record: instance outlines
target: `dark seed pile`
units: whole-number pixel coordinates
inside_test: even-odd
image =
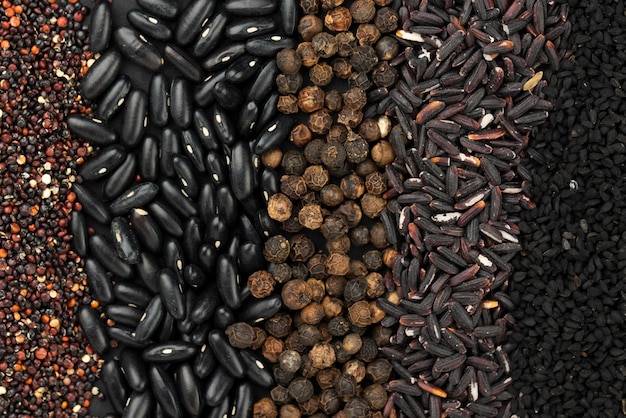
[[[521,417],[622,417],[626,415],[626,283],[624,276],[626,265],[626,219],[624,215],[626,144],[625,98],[626,78],[626,20],[623,2],[574,1],[570,4],[572,29],[568,44],[572,54],[559,71],[548,76],[549,86],[544,92],[547,98],[555,103],[556,109],[531,139],[525,163],[532,174],[532,196],[537,204],[537,210],[521,214],[520,231],[525,251],[513,260],[515,271],[510,282],[510,296],[518,308],[514,313],[518,321],[509,341],[516,348],[511,357],[515,365],[513,390],[520,395],[513,403],[512,411]]]
[[[262,243],[277,230],[266,209],[260,187],[260,154],[286,139],[292,123],[277,111],[278,94],[274,91],[277,67],[274,55],[283,48],[296,46],[285,34],[293,34],[298,14],[295,2],[265,0],[194,0],[182,3],[165,0],[138,0],[136,4],[100,1],[91,10],[89,47],[99,54],[79,84],[82,95],[94,103],[94,113],[72,115],[68,120],[70,131],[98,147],[93,156],[79,167],[77,181],[72,187],[83,207],[72,219],[73,245],[84,261],[90,288],[101,307],[80,306],[77,317],[93,349],[108,356],[101,371],[106,395],[116,414],[130,417],[167,416],[248,416],[260,391],[273,385],[273,378],[260,356],[249,349],[259,349],[266,339],[265,331],[257,326],[278,311],[282,305],[279,296],[254,301],[246,284],[249,274],[265,266]]]
[[[87,34],[83,26],[87,9],[77,2],[19,1],[2,1],[0,21],[0,176],[1,182],[0,251],[0,413],[2,417],[85,416],[92,397],[91,388],[99,367],[99,358],[85,342],[82,331],[76,326],[74,311],[78,304],[90,303],[78,257],[70,249],[68,228],[69,214],[80,207],[69,187],[74,180],[76,163],[87,154],[87,148],[69,134],[65,120],[69,113],[83,111],[77,85],[90,56],[85,43]]]

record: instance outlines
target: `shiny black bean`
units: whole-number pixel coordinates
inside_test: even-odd
[[[201,66],[206,70],[210,72],[226,67],[236,59],[246,53],[245,44],[244,42],[236,42],[218,48],[214,50],[202,61]]]
[[[187,79],[180,77],[175,77],[171,83],[170,96],[170,114],[175,125],[182,129],[187,129],[191,124],[193,110],[191,92],[191,85]]]
[[[278,5],[276,0],[226,0],[224,3],[224,10],[230,14],[241,16],[261,16],[271,14],[276,10]]]
[[[237,260],[240,273],[245,278],[255,271],[263,268],[265,262],[264,260],[262,247],[256,243],[252,242],[245,242],[238,247]]]
[[[172,164],[172,160],[175,155],[182,153],[181,146],[177,132],[173,129],[167,126],[162,132],[160,144],[160,168],[163,174],[168,177],[174,177],[175,173]]]
[[[244,376],[245,372],[239,352],[229,344],[228,339],[222,330],[214,330],[209,333],[208,341],[217,360],[225,370],[228,373],[235,378],[240,378]]]
[[[207,342],[206,344],[202,345],[198,352],[194,361],[193,369],[195,374],[198,378],[203,379],[207,377],[212,372],[216,365],[215,357],[210,346]]]
[[[221,404],[220,410],[224,410],[224,414],[214,415],[217,417],[223,417],[227,412],[230,406],[230,401],[224,408],[223,404],[227,398],[228,393],[235,383],[235,378],[230,375],[225,369],[226,365],[222,364],[217,367],[208,380],[203,395],[204,401],[208,406],[215,407]],[[214,411],[219,409],[217,408],[213,408]]]
[[[183,412],[178,394],[176,389],[176,385],[173,379],[166,370],[158,366],[150,365],[148,368],[148,375],[152,392],[155,396],[156,400],[159,404],[167,416],[174,418],[183,418]]]
[[[212,15],[217,5],[217,0],[192,0],[181,13],[178,19],[175,34],[176,44],[183,46],[192,42],[200,32],[202,27],[202,23],[210,16]]]
[[[92,255],[103,265],[105,269],[122,278],[128,279],[132,277],[133,272],[133,268],[118,257],[116,250],[113,245],[100,235],[98,234],[94,234],[89,239],[89,246],[92,252]]]
[[[194,307],[190,314],[190,319],[196,324],[201,324],[210,319],[218,305],[221,303],[220,298],[217,291],[217,287],[213,281],[211,284],[204,288],[200,294],[199,294]]]
[[[113,290],[115,298],[118,303],[123,303],[135,308],[145,309],[154,296],[145,288],[133,283],[125,282],[121,282],[116,284]]]
[[[134,185],[110,204],[109,208],[114,215],[123,215],[129,212],[132,208],[139,207],[143,207],[154,199],[158,193],[159,189],[158,185],[149,182],[145,182]]]
[[[208,21],[203,25],[199,35],[194,44],[192,50],[192,54],[197,57],[204,57],[216,47],[223,36],[223,34],[228,18],[227,14],[221,11],[214,15],[212,19]]]
[[[109,338],[108,338],[105,326],[100,320],[97,313],[89,306],[85,305],[81,305],[78,310],[78,315],[77,313],[78,320],[83,330],[83,332],[89,343],[95,351],[102,354],[102,353],[106,352],[109,346]]]
[[[125,159],[119,167],[113,171],[103,185],[103,195],[106,200],[110,200],[114,199],[124,192],[123,191],[129,188],[135,178],[137,170],[137,157],[135,153],[127,154]]]
[[[274,18],[266,17],[244,17],[231,21],[229,25],[226,27],[225,36],[233,40],[245,40],[260,35],[272,33],[276,28],[276,22]]]
[[[216,193],[215,186],[212,182],[205,182],[201,187],[199,199],[199,207],[200,217],[206,226],[208,225],[217,213]]]
[[[115,50],[107,50],[94,63],[89,69],[83,78],[80,84],[80,89],[83,97],[91,100],[95,99],[109,89],[112,84],[116,79],[122,64],[122,57],[120,53]]]
[[[84,257],[87,253],[88,249],[88,234],[86,222],[83,214],[79,211],[73,211],[71,215],[70,224],[69,228],[72,235],[72,244],[73,248],[79,255]]]
[[[84,140],[89,142],[94,145],[103,146],[109,145],[117,141],[118,135],[112,127],[98,119],[89,118],[85,116],[81,116],[77,114],[67,116],[66,122],[71,132]]]
[[[231,309],[226,306],[221,306],[217,307],[213,315],[213,321],[214,328],[225,330],[229,326],[235,322],[235,317],[234,313]]]
[[[74,190],[85,214],[91,217],[96,221],[102,224],[108,223],[111,219],[111,215],[108,208],[95,196],[86,188],[80,184],[74,183],[72,186],[72,190]]]
[[[175,320],[169,313],[165,312],[165,316],[161,327],[159,332],[156,336],[158,341],[162,342],[169,341],[172,337],[175,330]]]
[[[297,24],[298,18],[298,6],[296,0],[282,0],[280,5],[282,28],[284,33],[289,36],[293,35]]]
[[[130,211],[130,218],[132,227],[140,243],[149,251],[156,254],[160,252],[162,237],[161,231],[158,225],[148,212],[143,209],[135,208]]]
[[[254,170],[252,163],[249,146],[247,142],[241,141],[237,141],[233,146],[229,169],[230,167],[230,176],[232,192],[237,199],[242,203],[251,196],[254,190]]]
[[[266,320],[278,312],[282,306],[280,295],[273,295],[267,298],[255,300],[246,303],[243,308],[237,311],[237,320],[240,321],[255,324],[262,322]]]
[[[248,416],[252,413],[253,401],[253,397],[252,388],[249,383],[244,381],[240,383],[236,390],[235,397],[235,403],[230,413],[229,417],[235,417]]]
[[[255,129],[259,111],[258,105],[254,101],[250,101],[244,105],[241,110],[237,125],[237,130],[238,136],[242,139],[249,139]]]
[[[239,209],[239,206],[231,189],[227,185],[223,185],[218,188],[216,193],[217,211],[219,217],[223,219],[227,226],[235,227],[237,221]],[[217,239],[222,235],[216,232],[213,236]]]
[[[120,363],[121,369],[130,388],[134,391],[142,392],[146,390],[148,383],[147,376],[147,368],[141,357],[136,350],[125,348],[120,354]]]
[[[197,264],[199,260],[198,251],[202,244],[203,240],[203,226],[199,218],[195,217],[191,217],[186,221],[183,238],[183,249],[185,256],[189,263]]]
[[[159,271],[158,275],[159,293],[164,306],[166,310],[174,319],[179,320],[184,319],[186,315],[185,298],[182,287],[175,272],[167,267]]]
[[[216,83],[213,91],[213,95],[217,104],[223,108],[223,109],[233,111],[239,108],[243,102],[243,93],[238,87],[227,81],[221,81]]]
[[[166,126],[169,118],[169,112],[168,83],[166,75],[162,73],[156,73],[151,78],[149,86],[149,107],[148,107],[150,122],[159,128]]]
[[[258,118],[257,127],[260,128],[268,126],[278,113],[277,107],[279,98],[278,92],[274,92],[269,96],[265,102],[261,111]]]
[[[139,173],[143,181],[153,182],[158,179],[159,165],[159,146],[156,138],[152,136],[146,136],[142,143],[141,150],[139,153]]]
[[[180,48],[174,45],[167,45],[164,50],[164,54],[166,61],[170,63],[179,70],[183,77],[193,82],[198,82],[202,80],[202,70],[198,63],[188,54]]]
[[[207,170],[211,177],[211,179],[215,184],[219,185],[223,184],[228,181],[228,172],[225,164],[223,159],[223,155],[214,151],[208,151],[205,162]]]
[[[141,355],[145,361],[155,363],[172,363],[185,361],[195,356],[197,349],[195,345],[189,342],[179,341],[168,341],[151,345],[144,349]]]
[[[146,341],[155,334],[161,325],[165,316],[165,308],[159,295],[155,295],[146,308],[135,331],[135,336],[138,341],[142,342]]]
[[[178,6],[175,1],[171,0],[138,0],[137,2],[139,6],[148,12],[165,19],[171,19],[175,17],[179,11]]]
[[[213,90],[216,83],[225,79],[225,75],[226,69],[218,72],[213,73],[206,77],[201,84],[197,86],[194,92],[194,99],[196,103],[202,106],[206,106],[211,105],[214,101]]]
[[[273,376],[264,362],[260,357],[250,350],[240,350],[240,354],[246,373],[246,377],[255,384],[265,388],[271,388],[274,384]]]
[[[216,272],[217,288],[220,295],[225,304],[235,310],[241,306],[239,283],[239,274],[235,262],[229,257],[223,254],[217,258]]]
[[[124,261],[129,264],[135,264],[139,262],[140,252],[139,244],[136,236],[125,217],[114,217],[111,222],[111,234],[113,238],[113,246],[114,246],[118,256]]]
[[[203,271],[198,265],[194,264],[190,264],[185,266],[183,274],[185,283],[192,288],[201,288],[206,282],[206,276]]]
[[[124,381],[124,379],[119,368],[119,364],[115,359],[111,359],[102,366],[102,379],[105,385],[107,392],[107,397],[116,412],[120,414],[124,411],[124,407],[128,396],[128,389]]]
[[[141,33],[157,40],[162,41],[166,41],[172,38],[172,33],[168,26],[157,17],[137,9],[128,10],[127,16],[128,22]]]
[[[171,207],[184,218],[187,218],[193,216],[197,216],[197,209],[193,201],[183,194],[180,187],[171,179],[165,179],[160,184],[160,188],[162,195]]]
[[[157,274],[159,270],[159,262],[157,258],[152,254],[148,252],[142,252],[140,256],[140,260],[136,265],[139,275],[139,276],[145,285],[147,287],[154,293],[158,293],[158,285]]]
[[[107,48],[110,38],[112,30],[112,23],[113,19],[110,2],[99,2],[91,9],[91,17],[89,34],[90,40],[90,49],[95,52],[102,52]]]
[[[143,314],[143,311],[134,307],[123,305],[115,304],[106,306],[105,310],[107,318],[113,320],[116,324],[131,328],[136,328]]]
[[[113,37],[120,50],[123,55],[136,64],[154,72],[158,71],[161,67],[163,63],[163,59],[158,50],[134,30],[123,26],[115,29],[113,33]]]
[[[230,146],[236,141],[236,134],[233,122],[231,118],[225,110],[219,105],[216,104],[211,107],[210,114],[212,125],[218,138],[222,143]]]
[[[120,109],[125,101],[126,96],[130,90],[131,84],[129,78],[124,75],[121,75],[100,98],[96,107],[95,114],[96,117],[101,120],[106,121]]]
[[[180,155],[175,155],[172,161],[174,170],[178,176],[179,182],[185,195],[193,199],[197,198],[199,191],[199,185],[197,179],[196,180],[197,172],[189,159]]]
[[[286,115],[282,115],[263,128],[254,148],[254,153],[260,155],[281,143],[291,130],[293,126],[293,120]]]
[[[179,393],[182,406],[191,416],[198,416],[201,412],[203,400],[201,395],[200,384],[197,377],[194,374],[193,367],[188,363],[182,363],[178,368],[176,372],[176,385]]]
[[[287,48],[295,48],[296,44],[295,39],[286,37],[276,34],[272,34],[248,39],[245,45],[246,49],[249,53],[259,57],[273,57],[281,50]]]
[[[278,70],[275,59],[271,59],[262,65],[254,81],[251,86],[246,98],[246,102],[255,102],[256,104],[260,103],[268,97],[274,87],[275,79],[278,73]]]
[[[151,415],[154,408],[154,399],[151,391],[134,391],[126,401],[126,404],[122,414],[122,418],[149,418]]]
[[[194,130],[203,146],[208,150],[218,150],[221,148],[210,118],[203,110],[196,108],[193,113],[193,118]]]

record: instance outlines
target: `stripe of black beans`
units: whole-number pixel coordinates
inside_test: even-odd
[[[71,225],[75,249],[86,258],[87,281],[102,310],[81,306],[78,318],[94,350],[114,357],[103,368],[106,395],[117,416],[198,416],[203,413],[217,414],[221,404],[229,416],[248,416],[260,388],[273,387],[274,378],[258,355],[240,344],[233,348],[225,331],[236,321],[256,325],[274,315],[282,306],[279,296],[253,301],[242,278],[265,266],[261,244],[274,228],[260,191],[259,153],[285,140],[291,128],[290,121],[277,115],[273,93],[277,69],[273,55],[282,48],[295,46],[292,36],[298,17],[294,0],[225,1],[193,0],[184,8],[169,0],[141,0],[128,13],[129,26],[117,26],[115,6],[101,1],[96,8],[90,31],[100,56],[87,73],[80,87],[84,97],[94,101],[95,117],[72,115],[67,122],[73,134],[99,148],[83,165],[75,189],[84,211],[73,214]],[[126,69],[125,58],[143,68],[150,87],[145,91]],[[110,348],[114,339],[122,351]],[[105,318],[113,323],[107,328]]]
[[[508,416],[513,395],[505,389],[511,384],[509,354],[514,347],[504,343],[508,329],[516,322],[509,313],[515,307],[506,294],[512,269],[509,262],[521,249],[519,242],[518,213],[535,206],[529,198],[528,177],[519,160],[529,142],[532,129],[546,119],[546,115],[535,110],[540,100],[542,113],[553,106],[542,97],[547,84],[542,78],[543,69],[557,70],[565,53],[559,46],[568,26],[561,6],[538,1],[539,6],[526,10],[527,3],[500,1],[494,9],[485,0],[467,1],[455,3],[456,12],[452,14],[433,3],[399,5],[401,29],[395,34],[406,51],[391,63],[405,76],[387,89],[392,100],[372,94],[371,113],[383,113],[397,121],[406,148],[386,170],[392,187],[385,217],[389,242],[398,242],[399,258],[393,265],[393,280],[386,282],[404,298],[396,306],[381,298],[377,305],[389,316],[382,322],[397,329],[392,338],[392,347],[381,350],[390,359],[413,358],[393,367],[400,381],[387,386],[399,411],[409,416],[445,412],[450,416]],[[518,25],[515,19],[521,15],[532,26]],[[548,48],[543,37],[548,31],[553,37]],[[451,400],[457,403],[444,405],[438,400]],[[420,407],[411,409],[408,399]]]

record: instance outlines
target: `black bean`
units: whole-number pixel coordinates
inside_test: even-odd
[[[95,113],[96,117],[101,120],[106,121],[120,109],[125,101],[126,96],[130,90],[131,86],[131,83],[128,77],[121,75],[117,79],[101,97],[97,105]]]
[[[126,386],[117,361],[113,359],[104,364],[102,368],[103,381],[107,390],[107,395],[115,411],[120,414],[124,411],[124,407],[128,396],[128,388]]]
[[[225,31],[225,36],[233,40],[245,40],[260,35],[272,33],[276,28],[276,22],[274,18],[264,17],[245,17],[236,19],[230,22]]]
[[[120,366],[126,381],[132,390],[138,392],[142,392],[146,390],[148,383],[148,377],[146,365],[137,351],[126,348],[120,354]]]
[[[116,249],[112,244],[99,234],[94,234],[89,239],[89,246],[92,252],[92,255],[108,270],[119,277],[127,279],[131,277],[133,273],[133,269],[131,265],[128,264],[118,257]]]
[[[129,212],[133,208],[138,207],[142,207],[151,202],[156,196],[159,191],[158,185],[148,182],[144,182],[133,186],[118,197],[109,205],[109,208],[114,215],[123,215]]]
[[[206,56],[201,63],[202,68],[210,72],[213,72],[219,69],[226,67],[236,59],[246,53],[244,42],[234,42],[211,51],[210,55]],[[197,101],[198,96],[196,96]]]
[[[128,10],[127,16],[128,22],[141,33],[157,40],[166,41],[172,38],[172,33],[168,26],[157,17],[149,14],[137,9]]]
[[[117,133],[107,124],[97,119],[93,119],[88,117],[76,115],[70,115],[67,119],[67,123],[70,130],[76,135],[87,141],[96,145],[104,146],[109,145],[117,141],[118,137]]]
[[[71,216],[70,223],[70,231],[72,235],[72,241],[73,249],[80,255],[84,257],[87,253],[88,249],[88,235],[86,222],[84,217],[82,213],[78,211],[74,211]]]
[[[106,200],[110,200],[119,196],[124,190],[128,189],[135,178],[137,167],[137,159],[136,154],[132,153],[126,155],[126,157],[122,163],[114,170],[110,174],[103,187],[103,195]]]
[[[156,221],[162,230],[175,237],[181,237],[183,234],[183,226],[182,222],[176,213],[166,204],[158,200],[148,203],[148,212]]]
[[[152,72],[155,72],[160,69],[163,63],[163,59],[158,50],[150,43],[146,41],[135,31],[127,27],[117,27],[113,33],[113,37],[121,52],[125,56],[136,64],[145,68]]]
[[[160,270],[158,274],[159,293],[166,311],[170,313],[174,319],[179,320],[184,319],[186,315],[185,298],[182,287],[179,283],[176,273],[170,269],[166,268]]]
[[[97,353],[102,353],[106,352],[109,346],[109,340],[104,324],[99,319],[95,311],[90,306],[80,306],[78,310],[78,320],[89,343]]]
[[[158,403],[167,415],[174,418],[183,418],[183,412],[175,383],[173,379],[166,370],[158,366],[152,365],[148,365],[148,375],[152,391]]]
[[[151,345],[144,349],[141,355],[145,361],[155,363],[171,363],[182,362],[191,358],[196,354],[197,349],[195,345],[191,343],[182,341],[167,341],[167,342]]]
[[[172,81],[170,91],[170,112],[172,119],[176,126],[182,129],[186,129],[191,125],[193,110],[191,94],[191,85],[185,78],[179,77],[175,77]]]
[[[203,398],[205,402],[208,406],[215,407],[219,406],[219,408],[213,408],[213,411],[224,411],[225,416],[230,407],[230,403],[227,395],[235,383],[235,378],[233,377],[225,370],[224,365],[219,365],[211,375],[204,389]],[[216,415],[216,418],[224,415],[222,415]]]

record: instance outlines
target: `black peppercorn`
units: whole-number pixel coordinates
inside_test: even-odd
[[[344,198],[343,193],[338,185],[333,184],[329,184],[320,189],[320,199],[323,204],[329,207],[334,207],[339,205],[343,202]]]
[[[368,364],[367,368],[367,374],[371,379],[375,383],[383,383],[389,380],[392,370],[392,366],[388,360],[379,358]]]
[[[302,75],[299,73],[292,74],[279,74],[276,78],[276,83],[279,94],[286,95],[294,94],[298,92],[302,85],[303,81]]]
[[[296,376],[295,372],[286,372],[283,368],[279,367],[274,367],[273,371],[275,383],[277,385],[287,386]]]
[[[295,236],[290,239],[291,248],[290,255],[290,260],[295,261],[306,262],[315,252],[315,247],[313,241],[309,238],[301,234]],[[306,272],[306,266],[305,269]]]
[[[322,279],[326,277],[325,265],[327,256],[324,254],[314,254],[307,262],[307,268],[309,272],[311,277],[315,278]]]
[[[342,316],[337,317],[333,318],[329,321],[328,325],[328,329],[331,335],[336,337],[340,337],[344,336],[349,332],[350,328],[350,322],[346,318]]]
[[[328,110],[332,112],[336,112],[340,110],[342,106],[342,96],[338,91],[333,89],[327,92],[325,96],[325,105]]]
[[[378,171],[374,171],[366,176],[365,185],[367,192],[375,195],[379,195],[384,193],[387,189],[387,181],[386,174]]]
[[[378,353],[378,347],[376,343],[373,339],[365,337],[366,338],[362,338],[362,344],[361,348],[357,354],[356,353],[356,358],[364,362],[365,363],[369,363],[373,361],[377,357]]]
[[[329,388],[322,390],[319,396],[319,400],[320,408],[323,412],[329,416],[335,414],[340,410],[343,405],[341,398],[336,389],[332,388]]]
[[[333,71],[332,67],[328,64],[323,62],[324,63],[318,63],[309,69],[309,78],[314,85],[318,86],[326,86],[330,84],[332,80],[333,76]]]
[[[326,240],[331,240],[336,239],[344,235],[348,232],[348,227],[345,218],[335,215],[328,215],[324,220],[324,222],[321,228],[321,232]]]
[[[292,277],[293,279],[302,280],[306,280],[309,276],[307,266],[302,262],[295,262],[297,263],[292,263]],[[308,288],[307,291],[308,293]]]
[[[341,57],[350,57],[353,53],[354,48],[358,45],[355,37],[352,32],[340,32],[335,35],[336,40],[338,49],[337,54]]]
[[[353,228],[357,226],[360,222],[362,218],[362,210],[358,204],[351,200],[347,200],[340,205],[333,213],[345,218],[349,228]]]
[[[318,327],[310,324],[304,324],[298,328],[298,332],[301,340],[303,344],[307,346],[311,346],[311,347],[319,341],[321,336],[321,332]]]
[[[242,322],[237,322],[227,327],[225,333],[228,337],[230,345],[237,348],[241,348],[241,349],[250,347],[255,338],[256,334],[252,326],[246,323]]]
[[[338,32],[347,31],[350,27],[352,23],[352,17],[349,10],[346,7],[340,6],[333,8],[327,12],[324,18],[324,24],[330,31],[334,32]]]
[[[383,36],[377,42],[374,47],[377,54],[380,60],[386,61],[390,61],[398,55],[399,51],[399,45],[398,41],[394,38],[390,36]]]
[[[331,142],[324,144],[321,148],[321,157],[322,161],[326,167],[339,167],[343,165],[346,159],[347,155],[344,147],[341,143],[337,142]]]
[[[398,13],[394,9],[390,7],[383,7],[376,12],[376,16],[374,22],[376,26],[377,26],[381,33],[387,33],[395,31],[398,27],[399,19]]]
[[[291,131],[290,136],[290,141],[297,147],[303,147],[307,145],[311,141],[312,137],[312,133],[308,127],[305,124],[301,123],[294,127]],[[326,96],[325,101],[328,100]]]
[[[345,414],[346,418],[357,418],[370,417],[371,413],[369,406],[367,402],[361,398],[357,397],[354,397],[348,401],[344,407],[343,411]]]
[[[287,175],[302,175],[307,167],[307,162],[304,154],[300,151],[295,150],[291,150],[286,152],[283,156],[282,160],[281,165]]]
[[[365,140],[369,142],[373,142],[379,140],[381,136],[381,134],[378,123],[374,119],[368,118],[363,120],[359,126],[357,131]]]
[[[291,216],[292,212],[293,205],[291,200],[285,195],[281,193],[276,193],[269,198],[267,209],[270,218],[280,222],[286,221]]]
[[[377,250],[372,250],[363,254],[363,260],[367,268],[371,271],[376,271],[383,267],[382,254]]]
[[[293,49],[289,48],[285,48],[277,53],[276,58],[276,62],[277,66],[282,73],[287,74],[296,74],[300,70],[302,63],[302,59],[300,55]]]
[[[350,7],[351,14],[355,23],[365,23],[370,21],[375,18],[376,8],[373,0],[355,0]]]
[[[267,261],[274,263],[282,263],[286,260],[289,255],[290,248],[290,244],[288,240],[284,236],[280,235],[275,236],[271,237],[265,242],[264,247],[264,256]]]
[[[291,332],[292,326],[292,319],[290,315],[285,313],[279,313],[268,319],[264,326],[266,331],[276,338],[282,338],[287,336]]]
[[[335,388],[340,397],[346,397],[355,396],[357,389],[357,383],[355,377],[347,373],[343,373],[337,380],[335,383]]]
[[[344,234],[336,238],[327,240],[326,243],[326,248],[329,253],[344,253],[344,254],[349,252],[351,243],[347,234]]]
[[[361,197],[365,192],[365,184],[363,180],[359,175],[353,173],[341,179],[340,187],[345,197],[349,199],[357,199]]]
[[[346,126],[351,128],[355,128],[361,121],[363,117],[363,114],[361,110],[356,109],[346,106],[341,109],[336,120],[340,123]]]
[[[369,76],[368,72],[359,72],[353,71],[348,78],[348,83],[349,87],[354,88],[358,88],[364,91],[368,90],[372,87],[372,83]]]
[[[360,278],[354,279],[348,281],[344,290],[344,298],[348,303],[352,303],[364,299],[366,295],[367,288],[367,284],[365,280]]]
[[[274,287],[276,282],[272,274],[267,271],[263,270],[259,270],[251,274],[248,279],[247,284],[249,289],[252,296],[256,298],[264,298],[269,296],[273,293]]]
[[[333,123],[333,119],[329,112],[325,109],[321,109],[314,112],[309,116],[308,125],[312,132],[319,134],[326,134],[329,130]]]
[[[296,175],[283,175],[280,180],[280,188],[282,193],[289,198],[295,200],[302,198],[308,191],[306,184],[302,176]],[[286,220],[285,218],[280,221]]]
[[[351,131],[344,145],[347,155],[347,160],[351,163],[357,164],[362,162],[366,160],[369,153],[369,146],[366,140],[359,135]]]
[[[278,358],[279,365],[281,369],[289,373],[295,373],[300,369],[301,365],[301,358],[300,354],[296,351],[292,350],[285,350]]]
[[[297,30],[301,36],[304,41],[311,41],[314,36],[319,33],[323,31],[323,23],[321,19],[314,15],[305,15],[300,18],[297,26]]]
[[[370,242],[377,248],[382,249],[387,247],[388,243],[384,227],[381,222],[377,222],[371,227],[370,232]]]
[[[303,415],[311,416],[312,415],[319,409],[319,399],[317,395],[313,395],[306,401],[301,403],[300,402],[298,406]]]
[[[335,367],[329,367],[321,370],[316,376],[316,380],[319,386],[323,390],[333,388],[336,381],[339,377],[341,375],[341,371]]]
[[[384,198],[379,195],[375,195],[370,193],[363,194],[361,201],[361,207],[364,214],[369,217],[373,219],[379,217],[381,212],[385,209],[387,202]],[[373,242],[370,236],[370,240]]]
[[[275,280],[279,283],[283,283],[291,279],[292,274],[292,270],[290,266],[286,263],[271,263],[268,267],[268,271],[272,274]]]
[[[312,37],[311,41],[314,49],[317,55],[322,58],[329,58],[336,54],[338,50],[338,43],[336,37],[327,32],[321,32]]]
[[[293,399],[286,387],[279,385],[273,388],[270,392],[270,395],[272,399],[276,404],[281,405],[287,404],[289,402]]]
[[[371,71],[378,62],[378,57],[373,47],[369,45],[359,45],[354,48],[354,50],[350,58],[350,62],[355,71],[365,73]]]
[[[279,96],[277,105],[277,109],[282,113],[287,115],[292,114],[298,113],[298,100],[296,96],[292,94],[287,95],[283,95]]]
[[[312,164],[322,164],[321,153],[322,146],[326,143],[321,139],[316,138],[312,140],[305,146],[304,151],[304,155],[308,162]]]
[[[375,410],[379,410],[384,408],[388,398],[387,393],[383,386],[379,384],[373,384],[366,387],[363,392],[363,399],[367,402],[371,409]]]
[[[356,37],[358,42],[360,46],[367,45],[374,45],[378,41],[381,36],[380,30],[373,24],[367,23],[359,24],[356,31]]]
[[[314,65],[318,62],[319,58],[315,51],[311,42],[301,42],[296,49],[297,52],[300,56],[302,60],[302,65],[308,68],[312,67]]]
[[[320,87],[316,86],[306,86],[299,91],[298,96],[298,105],[301,110],[306,113],[311,113],[319,110],[323,108],[324,104],[324,97],[325,93]],[[311,128],[310,124],[308,128]]]
[[[373,70],[371,76],[373,81],[376,86],[381,87],[390,87],[394,85],[398,77],[398,72],[394,67],[390,66],[387,61],[382,61],[377,64]]]
[[[301,9],[304,14],[317,14],[319,10],[320,2],[320,0],[300,0],[299,4]]]
[[[333,73],[336,78],[343,79],[347,79],[352,73],[352,66],[348,58],[341,57],[333,60],[331,64],[332,64]]]
[[[285,339],[284,343],[287,350],[291,350],[296,351],[300,353],[304,353],[307,347],[303,344],[297,331],[294,331]]]
[[[284,305],[289,309],[294,310],[299,310],[303,308],[311,302],[310,296],[307,292],[305,280],[293,279],[283,286],[281,294]],[[272,333],[269,329],[268,332]]]

